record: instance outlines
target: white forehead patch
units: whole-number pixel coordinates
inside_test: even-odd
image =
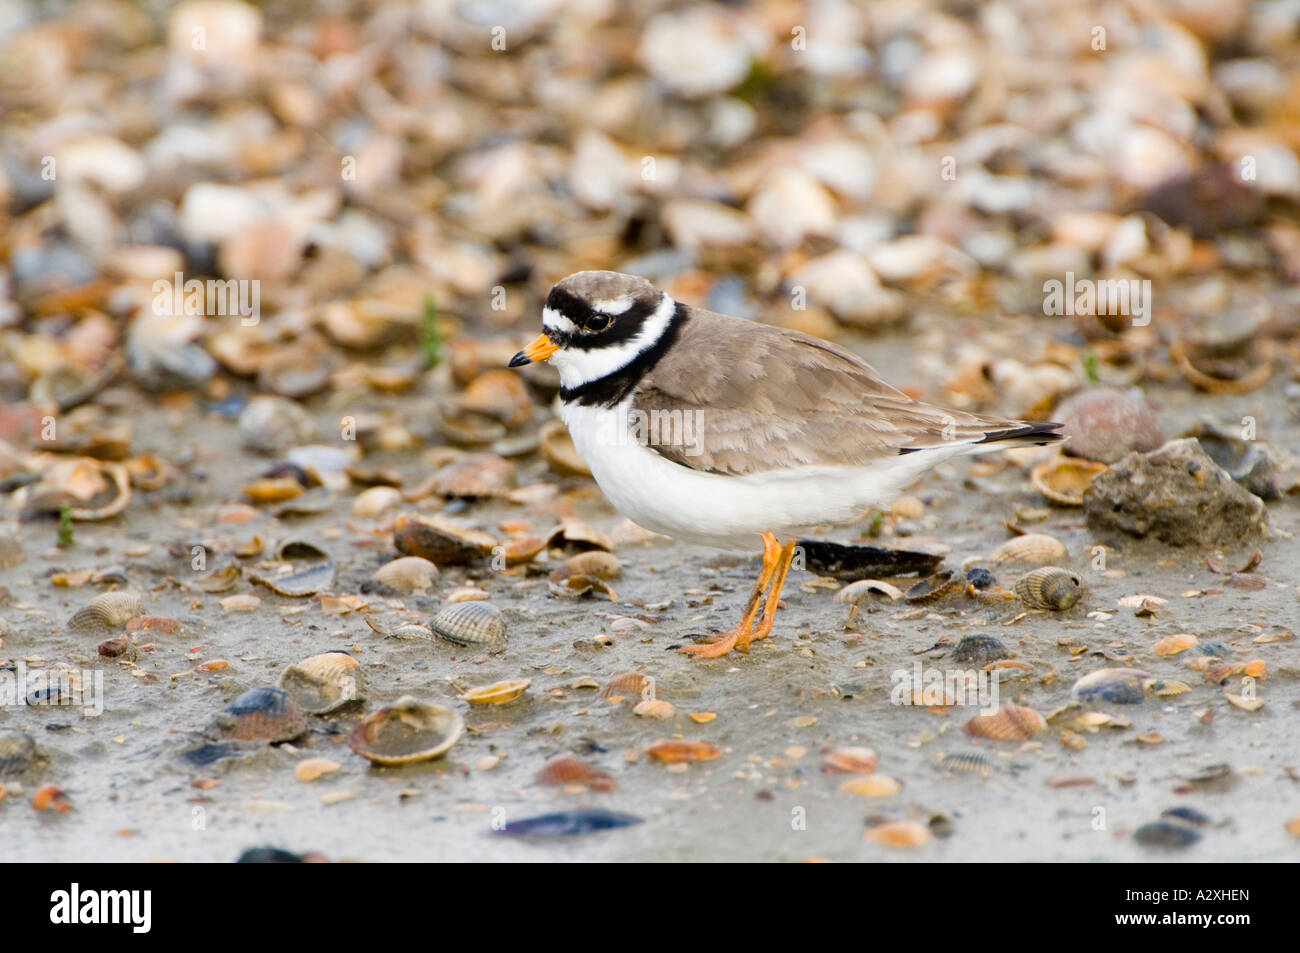
[[[561,332],[565,334],[576,334],[579,329],[573,321],[558,311],[547,306],[542,311],[542,323],[544,328]]]
[[[621,315],[630,309],[635,301],[634,295],[623,295],[617,298],[594,300],[590,304],[594,311],[601,312],[611,315]]]

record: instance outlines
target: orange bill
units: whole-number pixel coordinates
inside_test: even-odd
[[[514,355],[509,363],[509,367],[518,367],[532,362],[548,359],[559,347],[544,332],[531,342],[526,348]]]

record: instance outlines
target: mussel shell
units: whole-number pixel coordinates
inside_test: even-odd
[[[325,714],[364,699],[360,664],[351,654],[340,650],[335,650],[307,657],[300,662],[286,666],[281,675],[278,684],[279,688],[289,693],[302,710],[312,714]]]
[[[1080,701],[1100,701],[1117,704],[1137,704],[1143,701],[1145,688],[1153,682],[1154,678],[1148,673],[1136,669],[1108,668],[1096,671],[1082,677],[1076,681],[1072,689],[1072,696]]]
[[[1044,566],[1030,572],[1015,582],[1014,591],[1023,603],[1030,608],[1057,611],[1067,610],[1077,604],[1084,591],[1083,577],[1077,573],[1056,566]]]
[[[506,635],[506,622],[500,610],[489,602],[479,601],[466,601],[443,606],[432,618],[429,625],[435,635],[444,640],[463,647],[486,647],[504,642]]]
[[[279,545],[278,560],[289,565],[289,571],[280,573],[248,573],[250,581],[263,585],[280,594],[297,597],[313,595],[331,586],[335,575],[335,564],[325,551],[311,542],[305,540],[291,539]]]
[[[464,732],[464,720],[456,711],[437,704],[418,701],[410,696],[405,696],[393,704],[376,710],[356,725],[349,737],[349,745],[353,751],[375,763],[383,765],[399,765],[431,759],[443,754],[453,746]]]
[[[217,725],[236,740],[263,740],[274,743],[291,740],[303,734],[307,728],[306,718],[291,695],[281,689],[263,686],[249,690],[238,697],[217,717]]]
[[[68,621],[68,628],[77,631],[98,631],[119,628],[133,618],[143,613],[143,600],[140,593],[126,590],[100,594],[75,613]]]
[[[425,517],[408,514],[397,516],[394,526],[394,543],[397,550],[405,555],[420,556],[439,566],[466,563],[489,557],[497,541],[489,534],[460,525],[440,516]]]

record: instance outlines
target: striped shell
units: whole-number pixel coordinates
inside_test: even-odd
[[[655,677],[633,672],[625,672],[614,675],[606,684],[602,690],[602,696],[606,698],[621,698],[629,696],[637,696],[644,700],[656,697],[657,683]]]
[[[843,773],[855,773],[868,774],[874,770],[878,761],[878,754],[873,750],[866,747],[847,747],[832,751],[826,758],[824,770]]]
[[[608,792],[614,790],[613,778],[603,770],[572,755],[562,754],[550,758],[537,773],[536,780],[538,784],[549,785],[583,784],[595,791]]]
[[[283,690],[264,686],[247,691],[238,697],[217,716],[217,724],[236,740],[262,740],[273,743],[291,740],[304,733],[307,727],[303,713],[292,697]]]
[[[1068,557],[1068,552],[1063,544],[1054,537],[1044,534],[1024,534],[1007,541],[996,548],[990,556],[990,561],[994,563],[1003,563],[1014,562],[1036,564],[1041,564],[1064,560]]]
[[[1024,740],[1034,736],[1046,728],[1046,722],[1042,715],[1033,709],[1021,706],[1003,705],[991,714],[975,716],[966,723],[965,730],[970,736],[1001,740]]]
[[[1027,573],[1014,583],[1014,593],[1028,608],[1061,611],[1072,608],[1080,599],[1084,589],[1082,575],[1056,566],[1044,566]]]
[[[336,650],[307,657],[298,663],[287,666],[279,677],[279,687],[290,694],[301,708],[312,714],[326,714],[353,702],[363,700],[360,663],[349,653]]]
[[[384,765],[398,765],[432,759],[444,753],[454,745],[464,731],[464,722],[458,712],[437,704],[421,702],[410,696],[404,696],[393,704],[376,710],[356,725],[349,737],[349,745],[353,751],[373,762]]]
[[[143,599],[139,592],[125,590],[105,593],[96,597],[78,611],[69,619],[68,628],[79,631],[91,631],[117,628],[143,613]]]
[[[945,756],[939,763],[942,769],[949,772],[977,774],[982,777],[988,777],[993,769],[992,763],[987,756],[980,752],[962,752]]]
[[[484,647],[503,643],[506,635],[506,623],[500,610],[490,603],[482,601],[467,601],[446,605],[437,612],[430,622],[430,627],[436,636],[454,644],[466,647]]]

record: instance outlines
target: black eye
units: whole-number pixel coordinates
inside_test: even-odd
[[[601,313],[595,313],[588,318],[584,325],[584,329],[588,331],[597,332],[601,331],[608,327],[612,319],[609,315]]]

